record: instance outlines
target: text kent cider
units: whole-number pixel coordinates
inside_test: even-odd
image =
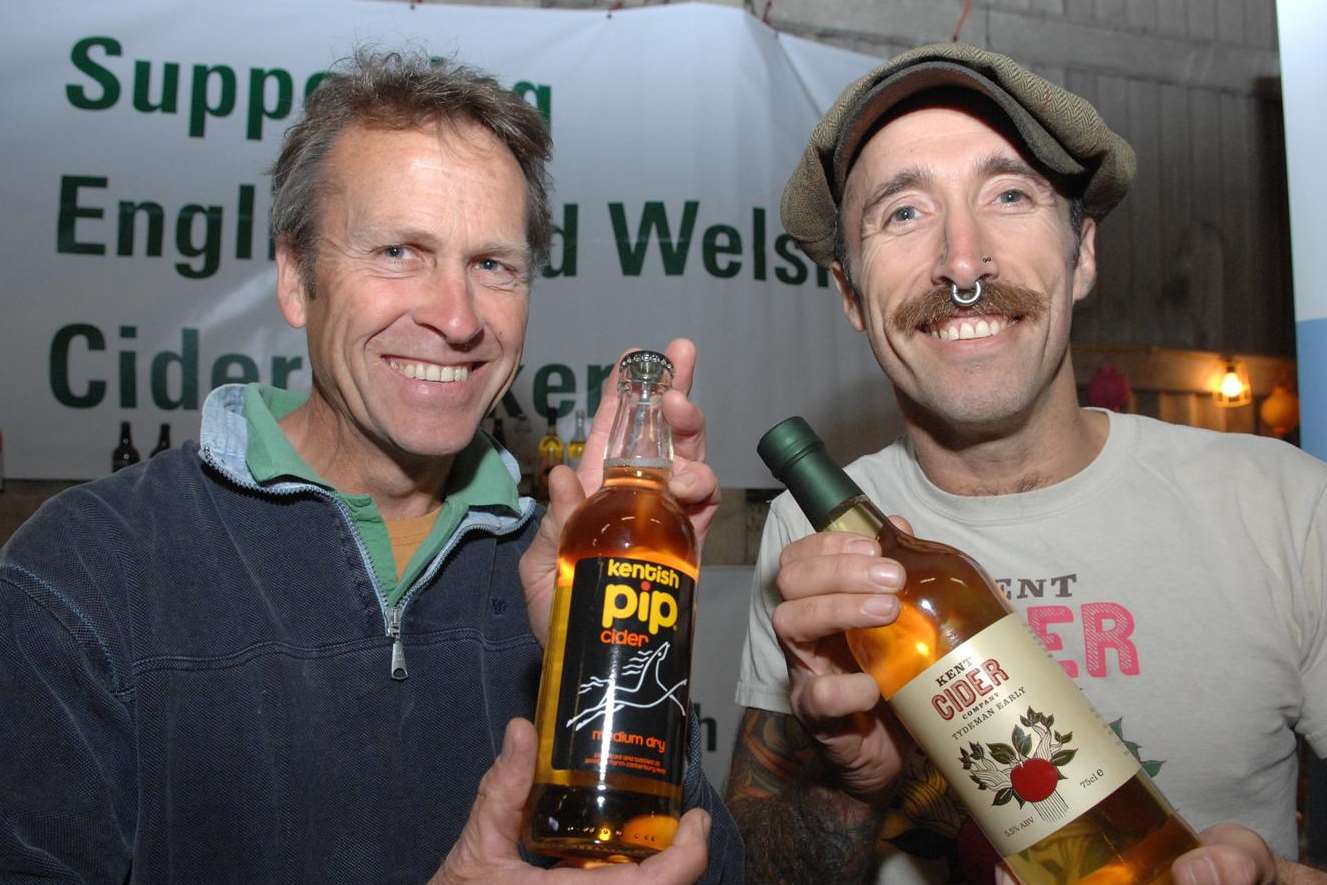
[[[932,706],[946,722],[976,702],[979,697],[990,693],[995,687],[1008,680],[1008,676],[996,659],[988,659],[978,666],[971,664],[970,659],[966,659],[939,676],[936,681],[938,686],[944,686],[943,691],[933,696]]]

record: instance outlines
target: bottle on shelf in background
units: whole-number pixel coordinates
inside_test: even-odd
[[[585,411],[578,408],[575,413],[575,423],[573,435],[567,446],[567,464],[574,469],[578,467],[582,459],[586,444]]]
[[[672,383],[673,366],[661,353],[637,350],[623,358],[619,373],[620,399],[605,455],[603,486],[572,512],[563,530],[558,553],[557,584],[536,715],[539,737],[536,773],[524,821],[524,841],[535,854],[621,863],[647,857],[671,844],[681,810],[695,586],[700,563],[691,522],[667,489],[672,459],[671,434],[661,410],[662,395]]]
[[[149,458],[167,450],[171,447],[170,432],[170,425],[167,423],[162,423],[160,427],[159,436],[156,445],[149,454]]]
[[[120,427],[120,436],[119,443],[112,453],[112,472],[117,471],[140,461],[140,456],[132,441],[130,422],[122,421]]]
[[[877,538],[884,555],[902,564],[908,577],[894,624],[846,632],[847,644],[860,668],[874,679],[884,697],[1017,878],[1023,883],[1169,883],[1171,862],[1199,844],[1195,835],[1148,779],[1141,766],[974,561],[956,548],[905,534],[889,522],[846,473],[830,459],[822,441],[802,418],[789,418],[765,433],[757,451],[776,478],[783,482],[817,531],[849,531]]]
[[[537,462],[532,429],[528,418],[523,412],[514,416],[511,432],[511,443],[509,450],[517,460],[520,474],[518,490],[521,495],[531,496],[535,495],[535,477],[537,470]]]
[[[565,445],[558,434],[556,424],[556,412],[550,411],[548,415],[547,431],[538,444],[539,471],[536,486],[536,499],[547,502],[549,496],[548,485],[548,475],[555,466],[564,463],[565,453]]]

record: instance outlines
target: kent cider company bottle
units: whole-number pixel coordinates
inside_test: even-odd
[[[902,563],[907,577],[896,622],[887,626],[847,631],[847,643],[860,668],[874,678],[882,694],[1021,883],[1170,883],[1170,865],[1179,855],[1199,845],[1194,834],[1151,783],[1137,761],[1007,603],[978,564],[958,549],[905,534],[894,527],[827,453],[822,442],[804,420],[795,416],[775,426],[759,441],[758,452],[776,478],[782,480],[817,531],[846,531],[876,537],[885,556]]]
[[[550,634],[545,652],[537,715],[539,742],[535,780],[526,812],[525,837],[529,850],[544,855],[620,862],[647,857],[671,844],[681,810],[693,619],[693,592],[698,573],[698,556],[691,522],[667,490],[672,454],[671,434],[660,409],[663,395],[672,382],[673,366],[660,352],[636,351],[624,357],[619,368],[619,401],[605,456],[603,486],[569,517],[561,539]]]

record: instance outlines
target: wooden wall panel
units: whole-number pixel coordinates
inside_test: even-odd
[[[1217,35],[1217,25],[1216,0],[1188,0],[1188,33],[1190,37],[1200,40],[1215,40]]]
[[[1125,22],[1129,27],[1149,31],[1154,31],[1158,29],[1159,19],[1158,0],[1129,0],[1126,6]]]
[[[1101,225],[1099,249],[1102,258],[1098,270],[1098,302],[1101,312],[1097,323],[1099,340],[1129,342],[1130,316],[1138,309],[1140,296],[1133,286],[1133,233],[1134,225],[1133,202],[1137,195],[1133,191]],[[1098,75],[1096,105],[1106,123],[1126,138],[1131,138],[1128,99],[1128,82],[1123,77]]]
[[[1246,28],[1244,39],[1247,45],[1274,50],[1278,49],[1278,42],[1276,30],[1276,7],[1274,3],[1264,2],[1243,2]]]
[[[1106,297],[1107,288],[1102,278],[1106,270],[1102,263],[1114,260],[1111,249],[1106,241],[1108,237],[1104,230],[1099,230],[1097,236],[1098,276],[1094,291],[1075,307],[1072,329],[1075,340],[1096,341],[1107,340],[1101,327],[1102,317],[1107,311]],[[1095,75],[1075,68],[1071,68],[1066,71],[1064,84],[1065,88],[1081,96],[1095,106],[1097,101],[1097,79]]]
[[[1246,25],[1245,12],[1246,0],[1217,0],[1216,17],[1216,37],[1219,41],[1237,44],[1243,44],[1246,38]]]
[[[1199,330],[1199,346],[1217,348],[1223,345],[1222,319],[1225,307],[1225,260],[1226,238],[1221,235],[1224,197],[1221,139],[1220,98],[1216,93],[1201,89],[1189,89],[1192,178],[1192,206],[1188,229],[1195,242],[1196,260],[1203,261],[1205,273],[1194,273],[1195,284],[1192,299]]]
[[[1208,346],[1201,336],[1191,269],[1185,255],[1186,235],[1192,215],[1193,172],[1191,161],[1192,151],[1187,89],[1175,85],[1161,84],[1159,97],[1160,145],[1158,193],[1162,265],[1159,291],[1158,338],[1178,347],[1201,348]]]
[[[1187,22],[1187,5],[1185,0],[1157,0],[1158,31],[1168,36],[1186,36],[1188,31]]]
[[[1257,332],[1258,323],[1250,323],[1249,302],[1253,289],[1252,217],[1255,210],[1251,189],[1250,112],[1251,99],[1223,93],[1220,97],[1220,142],[1222,177],[1220,192],[1222,208],[1221,226],[1224,233],[1226,282],[1220,341],[1233,349],[1260,349]]]
[[[1254,261],[1249,306],[1255,319],[1261,316],[1264,336],[1256,351],[1289,354],[1294,352],[1294,310],[1290,252],[1288,186],[1286,167],[1283,110],[1279,100],[1260,95],[1255,101],[1254,142],[1255,163],[1252,176]]]
[[[1135,342],[1159,342],[1164,340],[1159,321],[1159,311],[1163,262],[1162,248],[1163,228],[1160,194],[1162,164],[1159,84],[1132,79],[1128,84],[1128,100],[1130,139],[1138,158],[1138,170],[1130,198],[1131,239],[1131,307],[1128,337],[1120,340]]]
[[[1127,23],[1128,14],[1126,8],[1126,0],[1095,0],[1094,16],[1097,21],[1107,24],[1119,26]],[[1146,4],[1150,0],[1127,0],[1129,6]]]

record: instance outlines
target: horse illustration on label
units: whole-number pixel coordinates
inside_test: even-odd
[[[578,687],[578,697],[598,691],[603,692],[592,705],[584,708],[566,722],[566,726],[578,731],[598,720],[614,715],[623,708],[650,709],[670,701],[685,715],[685,708],[677,696],[687,684],[685,677],[670,687],[665,685],[660,677],[660,666],[669,653],[671,643],[665,642],[654,650],[636,652],[620,670],[622,678],[635,677],[635,684],[631,686],[615,682],[610,678],[592,677]]]

